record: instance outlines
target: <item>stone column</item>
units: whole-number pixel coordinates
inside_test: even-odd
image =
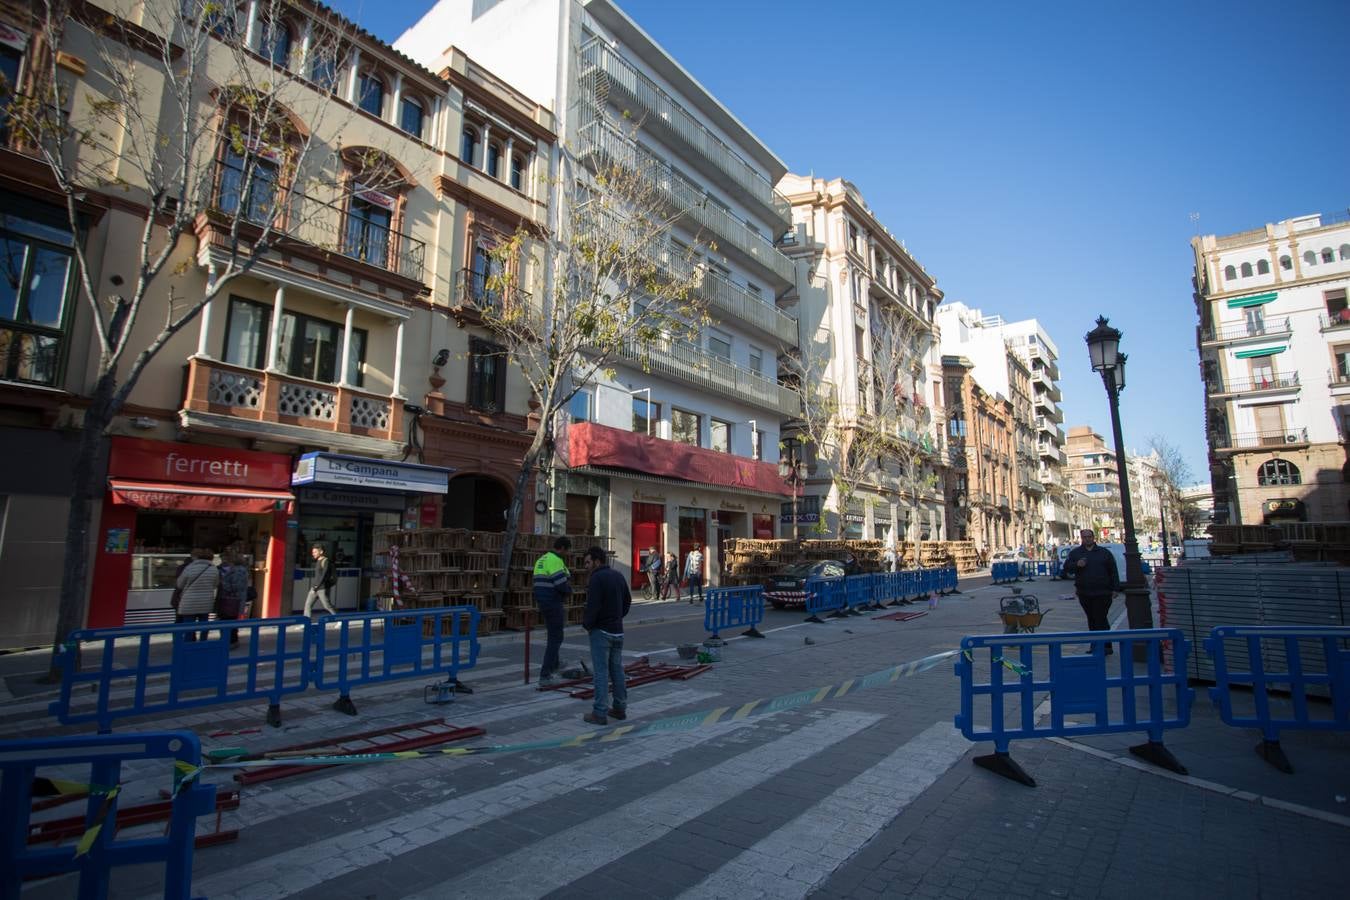
[[[269,331],[269,342],[266,366],[267,372],[278,372],[278,365],[281,325],[284,312],[285,285],[278,285],[275,292],[271,327]]]

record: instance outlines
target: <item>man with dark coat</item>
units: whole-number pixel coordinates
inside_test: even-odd
[[[558,672],[561,667],[560,654],[565,624],[565,605],[571,594],[570,575],[563,557],[571,548],[571,542],[566,536],[560,536],[554,541],[553,550],[544,554],[537,560],[533,572],[533,596],[546,627],[547,641],[539,675],[540,688],[555,686],[561,682]]]
[[[587,551],[586,564],[589,576],[583,626],[590,636],[594,685],[593,711],[583,716],[586,723],[606,726],[609,717],[626,720],[626,683],[622,659],[623,637],[623,619],[630,610],[632,600],[627,580],[608,565],[608,556],[602,547],[594,546]],[[608,692],[611,682],[613,689],[613,705],[607,709]]]
[[[1067,556],[1060,578],[1074,578],[1077,597],[1087,617],[1089,629],[1095,631],[1110,631],[1108,614],[1113,594],[1121,589],[1118,568],[1113,554],[1105,548],[1096,544],[1094,531],[1087,529],[1080,531],[1080,546],[1073,549]],[[1108,642],[1105,646],[1105,654],[1113,653],[1112,645]]]

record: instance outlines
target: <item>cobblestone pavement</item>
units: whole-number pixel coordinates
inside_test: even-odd
[[[662,736],[588,743],[571,748],[342,767],[243,789],[241,806],[221,823],[241,831],[239,840],[196,852],[194,894],[211,898],[686,897],[1062,896],[1255,897],[1305,896],[1333,891],[1350,845],[1350,743],[1343,734],[1289,734],[1284,741],[1297,773],[1281,775],[1251,752],[1257,736],[1219,724],[1200,688],[1190,728],[1167,734],[1168,744],[1192,773],[1183,778],[1135,761],[1124,748],[1139,735],[1015,743],[1012,753],[1039,783],[1025,788],[970,764],[988,745],[972,745],[951,727],[960,687],[947,662],[923,674],[817,703]],[[998,631],[996,598],[1008,591],[967,579],[961,595],[943,599],[923,617],[901,623],[864,616],[803,625],[801,613],[769,611],[762,640],[731,639],[713,670],[686,682],[657,682],[631,691],[629,724],[816,688],[956,647],[962,635]],[[332,694],[312,693],[285,703],[283,728],[265,728],[258,705],[202,710],[156,721],[119,723],[118,731],[187,727],[203,735],[203,746],[275,747],[442,715],[455,725],[481,725],[494,745],[553,739],[594,731],[580,720],[590,703],[523,685],[521,635],[485,637],[477,667],[462,676],[476,691],[447,706],[425,706],[420,681],[356,691],[357,719],[330,710]],[[683,603],[638,605],[629,617],[626,653],[674,661],[676,644],[703,638],[701,610]],[[10,696],[0,697],[0,725],[8,734],[77,733],[44,717],[48,697],[28,687],[41,655],[0,658]],[[1044,627],[1076,631],[1083,622],[1076,603],[1056,601],[1063,585],[1030,584],[1051,611]],[[144,867],[117,871],[111,897],[155,897],[157,873]],[[131,768],[124,803],[149,799],[160,785],[146,768]],[[72,897],[72,880],[32,884],[25,898]],[[585,656],[585,635],[569,628],[563,658]],[[210,770],[209,780],[233,788],[228,770]],[[207,738],[212,732],[256,729],[264,733]]]

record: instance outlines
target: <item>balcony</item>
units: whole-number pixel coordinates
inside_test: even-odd
[[[1341,309],[1338,312],[1319,316],[1319,329],[1323,332],[1338,330],[1350,329],[1350,309]]]
[[[212,208],[198,224],[199,236],[215,244],[230,243],[229,229],[236,215],[244,226],[241,235],[250,241],[256,235],[247,233],[266,224],[269,214],[272,218],[273,243],[284,248],[284,242],[276,239],[282,236],[421,284],[424,277],[425,244],[366,216],[354,215],[342,206],[292,191],[285,191],[278,196],[273,182],[260,176],[261,166],[252,173],[252,183],[246,193],[243,189],[244,171],[235,166],[218,163],[214,173]],[[383,198],[374,192],[365,192],[367,196]]]
[[[758,268],[763,274],[785,286],[793,283],[795,274],[793,262],[776,249],[771,241],[709,196],[701,187],[679,174],[666,163],[606,122],[592,109],[592,118],[580,128],[580,139],[583,155],[591,154],[608,162],[648,176],[671,212],[689,219],[697,228],[706,230],[717,238],[719,249],[730,249],[742,261]]]
[[[403,442],[403,402],[398,399],[347,386],[325,383],[194,357],[188,361],[183,410],[179,416],[185,428],[304,445],[321,444],[334,449],[385,455],[401,450]]]
[[[1254,394],[1300,391],[1299,375],[1295,372],[1273,374],[1267,377],[1254,379],[1231,379],[1225,383],[1212,383],[1208,385],[1210,398],[1218,398]]]
[[[1259,322],[1241,322],[1231,323],[1203,330],[1201,336],[1201,344],[1217,345],[1286,336],[1291,334],[1290,318]]]
[[[786,417],[798,417],[801,413],[800,398],[795,391],[710,353],[685,341],[668,338],[640,346],[635,342],[624,343],[617,356],[644,370],[672,380],[684,382],[734,400],[773,410]]]
[[[1289,427],[1283,430],[1242,433],[1215,437],[1214,450],[1220,453],[1269,448],[1290,448],[1307,446],[1309,442],[1306,428]]]
[[[506,289],[489,287],[489,277],[487,273],[477,271],[466,267],[456,273],[450,311],[461,328],[469,324],[481,324],[485,313],[500,315],[503,310],[518,303],[529,303],[531,293],[512,286]]]
[[[1330,387],[1335,388],[1342,388],[1350,385],[1350,369],[1332,369],[1328,371],[1328,382]]]
[[[608,102],[628,113],[638,125],[669,141],[673,141],[694,151],[693,161],[724,187],[755,202],[769,219],[786,229],[791,221],[790,207],[786,199],[776,191],[767,178],[700,122],[697,117],[603,41],[595,37],[579,50],[578,79],[583,101],[590,100],[601,109]]]

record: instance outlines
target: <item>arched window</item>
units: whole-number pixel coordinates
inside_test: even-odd
[[[1225,266],[1224,273],[1225,279],[1230,280],[1236,279],[1237,273],[1236,268],[1232,265]]]
[[[1292,270],[1292,261],[1290,255],[1282,255],[1280,258],[1280,265],[1283,270]]]
[[[1308,265],[1315,265],[1317,261],[1317,255],[1312,251],[1306,251],[1303,255],[1304,262]]]
[[[510,174],[510,186],[517,190],[523,190],[525,163],[524,155],[518,154],[512,154]]]
[[[411,135],[420,139],[422,136],[424,116],[424,108],[420,100],[414,97],[405,96],[401,97],[400,121],[400,128]]]
[[[1270,273],[1270,267],[1268,261],[1264,259],[1258,260],[1256,268],[1257,274],[1265,275]]]
[[[1296,485],[1301,484],[1301,475],[1296,465],[1284,459],[1275,458],[1263,463],[1258,472],[1258,485],[1263,486]]]
[[[1335,255],[1330,247],[1322,248],[1321,255],[1321,260],[1325,263],[1332,263],[1335,259]]]
[[[461,144],[459,155],[460,160],[470,166],[474,165],[479,139],[478,131],[470,126],[465,126],[462,133]]]
[[[1245,261],[1240,268],[1242,277],[1249,277],[1253,274],[1253,270],[1251,264]]]
[[[489,144],[487,151],[487,163],[486,170],[488,175],[495,178],[499,175],[501,148],[499,144],[494,142]]]
[[[1339,254],[1341,261],[1350,260],[1350,244],[1342,244],[1339,248]]]
[[[360,74],[358,88],[358,105],[361,109],[378,117],[382,116],[384,93],[384,85],[382,79],[374,73],[368,72]]]
[[[289,27],[284,21],[268,19],[261,22],[262,31],[259,50],[259,54],[271,61],[274,66],[284,69],[289,68],[292,45],[292,35]]]

